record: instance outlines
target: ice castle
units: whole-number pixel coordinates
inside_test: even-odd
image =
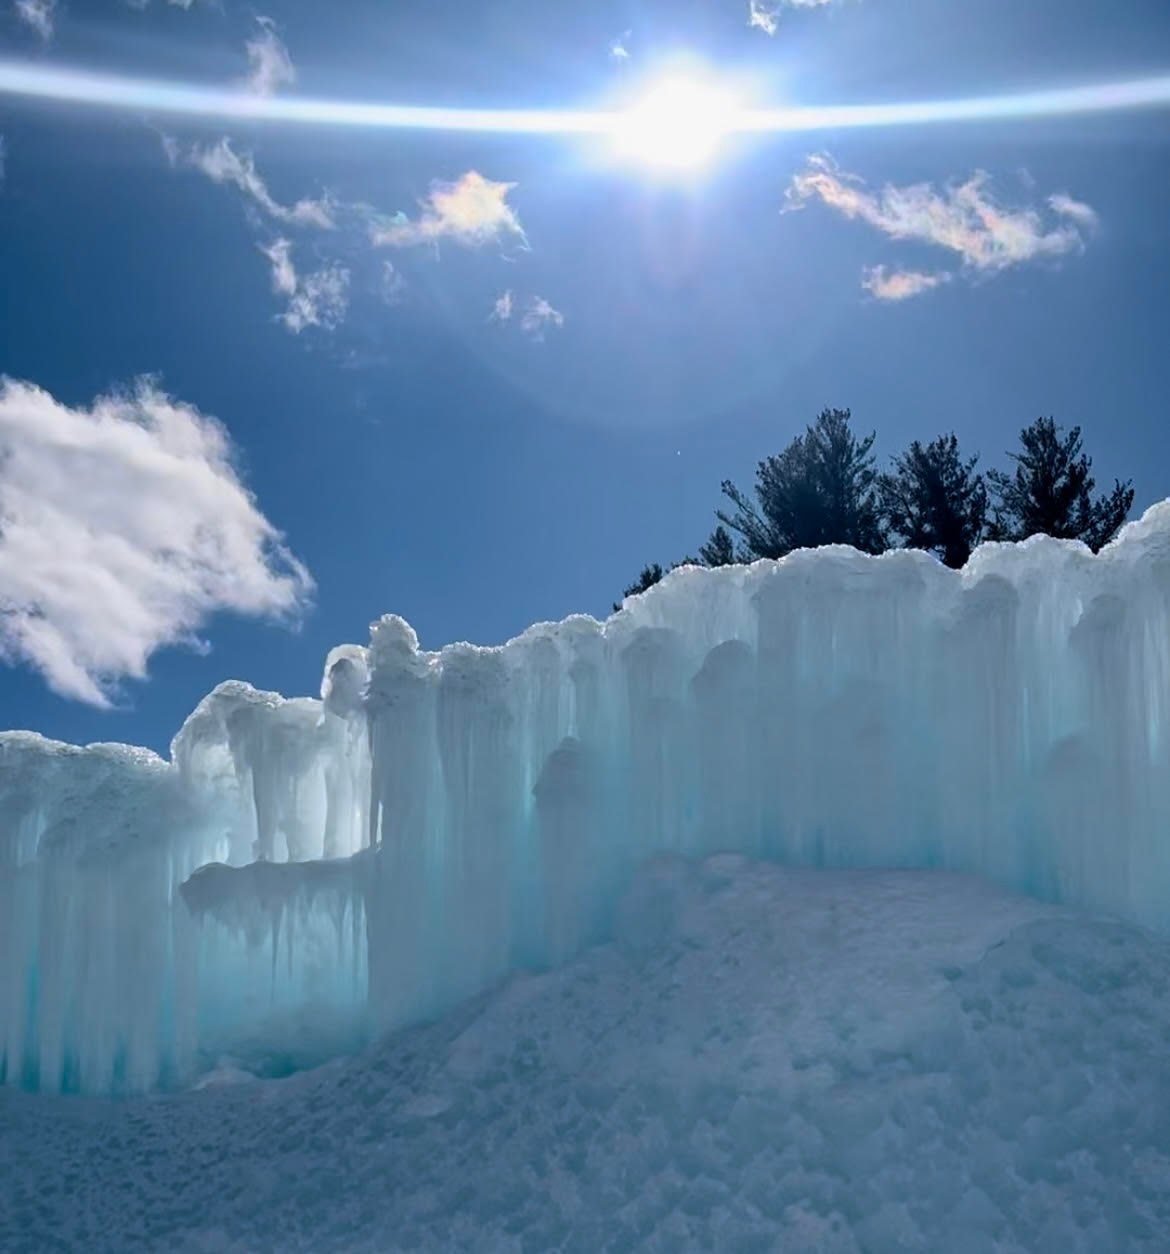
[[[604,623],[582,616],[536,626],[499,648],[457,644],[426,653],[406,621],[389,615],[373,625],[368,646],[342,645],[327,657],[320,699],[286,699],[232,680],[207,695],[178,732],[168,760],[125,745],[66,746],[23,731],[0,734],[0,1079],[45,1091],[132,1092],[179,1084],[220,1054],[317,1059],[372,1034],[435,1015],[521,966],[554,964],[607,932],[615,899],[635,867],[658,850],[697,856],[724,850],[808,866],[942,867],[984,874],[1007,886],[1165,930],[1170,913],[1170,500],[1154,507],[1097,556],[1080,544],[1038,537],[1018,545],[983,545],[960,573],[924,554],[827,548],[721,570],[682,568]]]

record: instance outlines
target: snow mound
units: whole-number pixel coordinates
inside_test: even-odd
[[[661,858],[642,870],[617,912],[614,941],[551,973],[518,975],[432,1024],[402,1029],[363,1055],[280,1081],[222,1084],[180,1095],[111,1102],[0,1092],[0,1248],[201,1251],[563,1251],[814,1250],[845,1254],[1163,1251],[1170,1219],[1170,947],[1138,929],[1016,897],[975,878],[942,871],[794,871],[723,856],[696,863]]]

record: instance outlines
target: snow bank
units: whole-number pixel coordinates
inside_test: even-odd
[[[405,621],[390,615],[373,625],[369,647],[343,646],[328,656],[321,699],[286,699],[227,682],[202,702],[175,739],[170,764],[133,750],[56,746],[25,734],[0,736],[0,1038],[7,1080],[46,1088],[141,1089],[185,1072],[213,1038],[220,1049],[236,1028],[253,1036],[274,1007],[286,1016],[322,999],[350,1018],[355,1035],[431,1017],[521,965],[556,963],[612,930],[614,902],[636,866],[660,851],[703,856],[724,849],[801,865],[942,867],[984,873],[1015,889],[1164,929],[1170,917],[1170,501],[1153,508],[1101,554],[1047,538],[980,548],[959,574],[916,552],[871,557],[832,547],[746,567],[679,570],[603,624],[582,616],[536,626],[498,649],[459,644],[426,653]],[[350,859],[371,842],[377,850],[346,872],[350,900],[342,913],[335,893],[301,895],[288,927],[271,927],[271,903],[219,881],[235,904],[194,919],[178,890],[199,864]]]
[[[363,1055],[283,1080],[232,1085],[243,1076],[226,1063],[206,1091],[113,1103],[0,1092],[0,1248],[250,1252],[578,1251],[816,1250],[836,1254],[984,1251],[1007,1254],[1162,1254],[1170,1226],[1170,951],[1147,933],[1008,894],[979,879],[945,872],[792,870],[723,856],[696,866],[662,858],[641,875],[619,909],[616,941],[544,975],[520,975],[431,1025],[403,1029]]]

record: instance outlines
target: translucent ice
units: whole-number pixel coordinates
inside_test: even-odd
[[[1153,508],[1101,554],[1049,538],[982,547],[959,573],[918,552],[868,557],[840,547],[745,567],[679,570],[603,624],[582,616],[536,626],[498,649],[459,644],[429,654],[399,617],[374,623],[368,648],[341,646],[327,658],[321,699],[286,699],[231,681],[204,699],[175,739],[169,764],[143,751],[105,746],[75,749],[20,732],[0,736],[0,1034],[8,1082],[99,1091],[164,1083],[211,1049],[234,1056],[230,1036],[286,1031],[308,1004],[348,1019],[355,1033],[415,1021],[485,987],[516,966],[555,962],[612,931],[614,905],[633,868],[660,851],[699,856],[725,849],[801,865],[939,867],[985,873],[1009,887],[1165,929],[1170,919],[1170,501]],[[295,875],[275,876],[254,862],[303,864]]]

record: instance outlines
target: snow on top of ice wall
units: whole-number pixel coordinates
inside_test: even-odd
[[[603,623],[583,615],[536,625],[500,647],[455,644],[428,653],[406,621],[390,614],[372,625],[369,647],[341,645],[327,656],[319,698],[285,698],[230,680],[203,699],[173,741],[170,764],[141,749],[59,746],[27,733],[0,734],[0,952],[0,1069],[45,1087],[148,1087],[191,1060],[204,1020],[246,1013],[247,998],[225,996],[243,968],[215,919],[242,919],[248,882],[222,875],[203,881],[197,928],[177,890],[199,865],[342,858],[380,842],[352,875],[359,897],[346,918],[364,921],[371,1017],[383,1027],[434,1013],[521,963],[555,961],[607,930],[615,897],[634,866],[659,850],[699,856],[724,849],[814,866],[942,866],[985,873],[1012,887],[1165,928],[1170,918],[1170,501],[1152,508],[1098,556],[1077,543],[1038,537],[1019,545],[983,545],[960,573],[919,552],[868,556],[837,546],[719,570],[680,568]],[[247,978],[273,981],[281,910],[287,914],[281,997],[329,984],[336,901],[325,912],[307,864],[291,910],[268,893],[242,937],[273,935],[271,967]]]
[[[111,850],[151,837],[152,817],[176,809],[178,798],[170,765],[148,749],[101,743],[82,748],[47,739],[33,732],[0,732],[0,867],[22,865],[39,857],[69,852],[106,857]]]

